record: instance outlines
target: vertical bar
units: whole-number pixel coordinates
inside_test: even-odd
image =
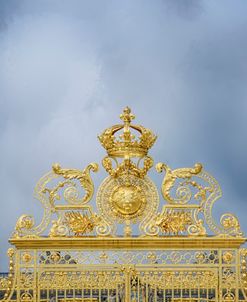
[[[184,272],[181,273],[180,284],[180,297],[182,302],[183,294],[183,288],[182,284],[183,284],[182,280],[184,279],[184,274],[185,276]]]
[[[82,279],[83,283],[82,281],[81,291],[81,295],[83,301],[84,297],[85,286],[84,286],[86,278],[86,273],[83,272],[82,275],[83,276]]]
[[[146,301],[144,302],[148,302],[148,284],[146,283],[145,285],[146,289],[146,293],[145,291],[146,297]]]
[[[171,292],[172,302],[174,299],[174,282],[175,272],[172,276],[172,287],[171,285],[172,289],[171,287]]]
[[[36,281],[38,281],[37,278],[38,278],[37,273],[36,259],[36,255],[37,251],[36,250],[32,253],[34,253],[33,266],[34,266],[33,269],[33,275],[34,273],[33,280],[34,280],[33,287],[33,302],[36,302],[37,300],[37,284],[38,284],[40,283]]]
[[[206,301],[210,300],[209,299],[209,287],[210,283],[209,285],[209,279],[207,279],[206,290]]]
[[[137,278],[137,301],[140,302],[140,279],[138,275]]]
[[[90,301],[92,298],[92,288],[91,285],[88,289],[88,293],[87,297]]]
[[[221,249],[218,251],[219,255],[219,261],[218,276],[218,280],[217,293],[216,297],[218,297],[218,301],[221,302],[222,302],[222,281],[221,283],[222,277],[222,251]]]
[[[193,300],[192,299],[192,289],[190,285],[188,289],[189,299]]]
[[[157,284],[155,284],[154,294],[155,300],[155,302],[157,302]]]
[[[127,270],[125,270],[125,302],[131,302],[131,286],[130,284],[131,280],[130,276],[130,272],[127,268]]]
[[[118,302],[118,284],[116,282],[116,302]]]
[[[200,281],[200,271],[198,271],[198,279],[197,290],[198,294],[197,294],[199,302],[201,297]]]
[[[20,266],[20,259],[19,254],[20,256],[20,250],[19,250],[15,253],[17,253],[16,258],[16,264],[15,262],[16,268],[15,267],[16,271],[16,276],[17,274],[16,278],[17,278],[16,282],[17,292],[16,290],[17,301],[20,301],[20,279],[21,275]]]
[[[240,271],[240,262],[239,255],[240,257],[239,249],[234,251],[235,253],[235,264],[236,280],[235,293],[235,297],[237,302],[239,301],[239,292],[241,288],[240,279],[239,281]]]

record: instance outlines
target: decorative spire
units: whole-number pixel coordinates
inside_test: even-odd
[[[132,120],[135,119],[135,114],[134,116],[131,112],[131,109],[127,106],[123,111],[123,112],[124,113],[120,114],[120,118],[124,123],[123,134],[121,135],[120,136],[121,139],[126,142],[130,142],[132,138],[133,139],[136,137],[133,135],[131,135],[130,130],[130,125]]]
[[[131,113],[131,110],[127,105],[126,109],[125,107],[122,114],[120,114],[120,118],[124,123],[127,126],[129,126],[131,122],[131,121],[135,119],[135,115]]]

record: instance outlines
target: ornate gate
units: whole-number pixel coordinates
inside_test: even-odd
[[[14,247],[8,250],[10,260],[9,275],[0,277],[0,297],[1,301],[64,302],[72,301],[161,302],[210,302],[247,301],[247,275],[246,264],[247,250],[241,247],[246,241],[235,216],[229,213],[223,214],[218,225],[212,216],[212,208],[215,201],[221,197],[221,190],[216,180],[204,170],[201,164],[196,164],[191,168],[172,169],[162,162],[156,165],[156,171],[165,173],[161,188],[161,194],[164,200],[160,205],[159,194],[155,184],[147,175],[153,164],[153,159],[147,154],[157,138],[152,132],[142,126],[132,124],[134,116],[127,107],[120,116],[123,122],[107,129],[98,137],[107,154],[101,163],[109,175],[105,178],[98,188],[96,196],[97,212],[90,202],[94,196],[94,185],[89,171],[97,172],[98,166],[95,162],[87,166],[84,170],[64,169],[58,164],[54,164],[51,171],[40,179],[35,189],[35,197],[40,200],[44,208],[44,214],[41,223],[36,225],[33,216],[24,215],[19,218],[10,242]]]

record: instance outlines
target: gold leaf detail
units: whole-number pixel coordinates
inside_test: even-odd
[[[186,232],[188,226],[192,224],[192,219],[190,213],[182,211],[178,212],[172,211],[159,216],[158,215],[156,224],[160,227],[161,231],[166,234],[170,234],[179,235],[177,234],[182,233]]]
[[[94,171],[92,172],[97,172],[98,170],[98,164],[94,163],[90,163],[83,171],[75,169],[64,169],[58,164],[54,164],[52,167],[54,173],[62,176],[66,179],[75,179],[79,180],[82,187],[85,191],[85,194],[83,198],[83,203],[85,203],[89,201],[92,197],[94,192],[94,185],[90,175],[90,170]]]
[[[182,195],[179,199],[175,199],[171,197],[170,192],[171,190],[174,186],[175,182],[178,178],[189,179],[193,176],[199,174],[202,170],[202,166],[200,163],[196,163],[194,167],[192,168],[182,168],[173,170],[165,164],[163,163],[159,163],[156,165],[156,169],[160,174],[165,169],[166,173],[162,183],[162,194],[164,198],[165,199],[170,203],[183,203],[187,201],[188,195],[190,193],[185,192]]]
[[[85,214],[83,214],[79,212],[68,212],[65,214],[66,222],[64,222],[68,225],[71,230],[75,235],[76,236],[80,236],[86,234],[84,233],[88,233],[92,232],[95,226],[95,224],[92,218]]]

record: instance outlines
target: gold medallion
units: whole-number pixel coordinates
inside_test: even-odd
[[[135,214],[141,207],[146,201],[144,192],[142,191],[141,187],[139,187],[132,185],[125,185],[118,187],[114,190],[110,199],[114,209],[122,215],[126,215],[130,216]]]
[[[120,222],[128,221],[132,221],[134,223],[146,216],[150,211],[152,212],[157,209],[158,203],[158,193],[156,187],[151,180],[147,177],[141,179],[132,175],[122,175],[117,178],[107,177],[103,182],[99,188],[97,195],[97,205],[102,213],[103,217],[111,219],[116,219]]]

